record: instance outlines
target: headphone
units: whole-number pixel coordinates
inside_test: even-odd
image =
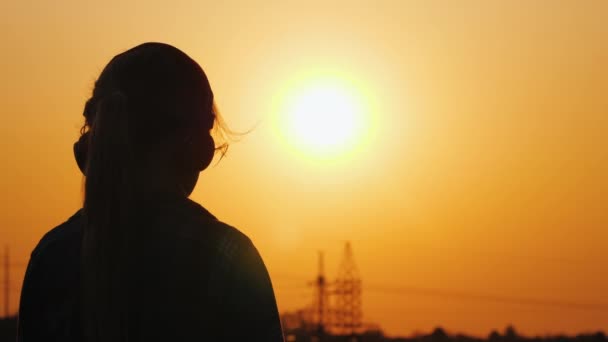
[[[185,145],[176,156],[176,162],[183,165],[186,170],[192,170],[203,171],[211,164],[216,150],[215,143],[211,134],[204,134],[199,139],[195,139],[188,137],[185,141]],[[90,132],[84,132],[73,145],[73,151],[76,163],[85,177],[88,161],[88,152],[89,148]]]
[[[196,137],[199,139],[194,139],[192,136],[188,137],[186,146],[181,157],[183,160],[183,164],[187,169],[201,171],[205,170],[211,163],[214,157],[216,149],[214,140],[210,133],[206,132],[200,137]]]
[[[88,142],[90,135],[89,131],[80,136],[78,140],[74,143],[73,147],[73,151],[76,162],[83,175],[87,176],[86,175],[86,168],[88,160]]]

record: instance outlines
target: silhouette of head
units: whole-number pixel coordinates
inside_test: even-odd
[[[211,133],[214,123],[220,123],[216,113],[212,91],[206,75],[196,62],[179,49],[163,43],[144,43],[114,57],[104,69],[95,84],[92,96],[86,103],[84,110],[85,122],[79,139],[74,145],[74,154],[79,167],[84,174],[93,181],[111,177],[108,173],[130,173],[130,186],[153,187],[171,188],[189,195],[196,183],[199,172],[207,168],[213,158],[216,148]]]
[[[166,195],[187,197],[193,190],[200,171],[209,166],[216,148],[225,152],[226,143],[217,148],[211,134],[212,128],[218,128],[222,139],[226,131],[215,109],[212,91],[206,76],[200,66],[183,52],[169,45],[158,43],[145,43],[115,56],[103,70],[95,84],[92,96],[86,103],[84,110],[85,122],[79,139],[74,145],[74,154],[80,168],[85,175],[83,212],[84,224],[82,242],[82,293],[84,333],[88,341],[125,341],[125,327],[129,314],[129,287],[125,285],[132,271],[130,263],[144,231],[139,228],[140,218],[149,214],[149,204]]]

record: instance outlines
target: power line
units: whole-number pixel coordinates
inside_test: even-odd
[[[586,303],[527,297],[506,296],[486,293],[481,293],[458,291],[435,288],[429,288],[406,286],[393,287],[389,286],[376,285],[376,286],[365,287],[366,291],[375,292],[379,292],[394,295],[422,295],[456,299],[482,301],[534,306],[554,307],[558,308],[582,310],[604,311],[608,311],[608,303]]]
[[[4,308],[4,317],[9,317],[10,293],[10,265],[9,246],[5,244],[4,267],[4,299],[5,303]]]
[[[545,298],[511,296],[487,293],[434,288],[403,285],[397,286],[385,284],[373,283],[375,284],[363,284],[362,289],[366,291],[398,296],[415,295],[421,295],[462,300],[491,302],[542,307],[551,307],[576,310],[608,311],[608,303],[593,303],[551,299]],[[304,281],[305,277],[290,275],[290,278],[300,278]]]

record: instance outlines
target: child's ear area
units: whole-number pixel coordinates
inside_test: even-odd
[[[215,142],[213,138],[209,133],[203,137],[202,148],[200,152],[199,158],[200,158],[198,166],[198,170],[201,171],[205,170],[211,163],[214,157],[215,153]]]
[[[80,136],[78,140],[74,143],[73,148],[74,157],[77,164],[83,175],[86,175],[86,168],[88,153],[88,149],[89,131]]]

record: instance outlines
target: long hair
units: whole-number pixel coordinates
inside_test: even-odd
[[[221,140],[230,134],[217,114],[210,85],[201,67],[183,52],[169,45],[158,43],[146,43],[115,56],[104,69],[95,84],[92,97],[86,103],[84,112],[85,120],[81,133],[88,135],[83,208],[85,223],[82,245],[82,300],[84,337],[87,341],[102,342],[129,341],[131,312],[129,305],[129,277],[134,243],[138,236],[133,207],[144,189],[137,179],[160,149],[178,152],[184,149],[183,136],[203,137],[214,132],[218,150],[224,154],[227,147],[226,140]]]

